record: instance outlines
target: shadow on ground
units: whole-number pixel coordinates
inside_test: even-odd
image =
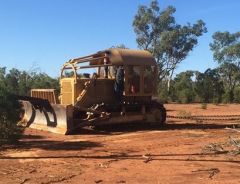
[[[61,151],[80,150],[89,149],[95,147],[101,147],[102,145],[102,144],[90,141],[76,141],[72,142],[56,141],[49,140],[43,139],[45,140],[27,140],[21,141],[17,143],[9,145],[5,145],[2,149],[12,149],[27,150],[36,148],[46,150],[52,150],[56,151],[61,150]]]
[[[116,135],[129,132],[145,131],[158,130],[164,131],[169,130],[195,130],[200,129],[198,130],[215,129],[223,129],[227,127],[238,127],[240,124],[238,123],[223,123],[219,124],[215,123],[184,123],[176,121],[168,121],[164,126],[156,124],[155,125],[151,125],[147,123],[143,123],[139,122],[124,124],[106,125],[92,128],[80,129],[79,129],[72,133],[75,135],[93,134],[94,135]]]
[[[131,132],[146,131],[153,131],[160,130],[158,131],[185,130],[194,130],[219,129],[223,129],[227,127],[238,127],[240,124],[232,123],[217,124],[213,123],[203,123],[199,124],[195,123],[185,123],[174,121],[168,121],[167,125],[162,126],[158,125],[150,125],[146,123],[132,123],[127,124],[111,125],[92,128],[80,129],[74,132],[78,139],[81,137],[78,137],[85,134],[90,135],[118,135]],[[51,140],[47,137],[40,134],[41,132],[38,133],[41,135],[23,135],[23,136],[20,142],[11,145],[7,145],[1,148],[2,150],[7,149],[17,149],[26,150],[35,148],[39,148],[45,150],[79,150],[90,149],[96,147],[102,147],[101,143],[89,141],[74,141],[75,137],[74,135],[70,137],[66,135],[66,142],[63,134],[60,140],[56,141],[57,140]],[[54,134],[50,136],[54,139],[55,135]],[[68,138],[71,138],[73,141],[68,141]]]

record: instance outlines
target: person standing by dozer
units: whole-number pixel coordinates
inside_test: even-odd
[[[124,88],[124,70],[122,66],[119,66],[117,69],[116,74],[116,78],[114,88],[117,98],[121,101],[122,99]]]

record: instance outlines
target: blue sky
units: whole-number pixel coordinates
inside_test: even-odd
[[[152,0],[50,0],[0,0],[0,67],[6,66],[9,69],[13,67],[23,70],[30,70],[37,67],[48,74],[53,77],[57,77],[64,62],[71,58],[87,55],[95,52],[115,45],[124,44],[129,48],[137,49],[137,45],[135,39],[136,37],[132,27],[132,22],[139,5],[149,5]],[[159,0],[160,7],[163,9],[172,4],[177,10],[175,14],[176,20],[179,24],[193,23],[200,19],[204,21],[208,29],[208,33],[201,37],[197,46],[179,66],[176,73],[187,70],[198,70],[203,72],[209,67],[214,68],[217,64],[213,60],[209,45],[212,34],[216,31],[228,31],[233,32],[240,31],[240,0]]]

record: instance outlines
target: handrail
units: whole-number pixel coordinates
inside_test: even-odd
[[[99,67],[112,66],[114,65],[110,64],[104,64],[102,65],[96,65],[84,66],[80,66],[75,69],[78,69],[91,68]]]
[[[88,57],[84,58],[78,58],[70,60],[69,63],[76,65],[76,64],[81,63],[92,61],[102,59],[104,59],[108,57],[104,56],[103,57],[91,58],[88,59]]]
[[[74,73],[75,81],[77,80],[77,74],[76,69],[73,64],[72,64],[68,62],[64,64],[61,70],[61,74],[60,76],[61,80],[63,77],[63,73],[64,69],[71,69],[72,68]],[[65,67],[68,65],[69,65],[69,67]]]

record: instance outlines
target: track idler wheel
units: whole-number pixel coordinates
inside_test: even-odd
[[[155,120],[153,124],[157,124],[156,123],[161,125],[161,126],[165,125],[166,117],[166,112],[165,108],[155,108],[151,110],[151,115],[154,117],[154,121]]]

